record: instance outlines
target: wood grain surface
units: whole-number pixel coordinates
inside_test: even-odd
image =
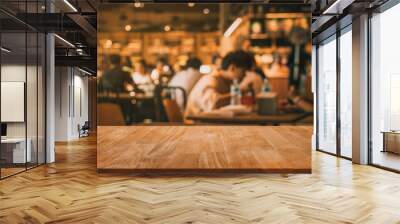
[[[0,224],[29,223],[86,224],[84,223],[113,224],[135,223],[142,224],[247,224],[251,223],[280,224],[326,224],[347,223],[396,224],[400,223],[400,175],[369,166],[353,164],[349,161],[319,152],[312,151],[313,174],[215,174],[207,176],[185,175],[173,175],[161,176],[157,175],[99,174],[96,168],[96,139],[89,137],[65,144],[56,144],[56,163],[45,165],[0,181]]]
[[[101,171],[150,171],[193,172],[198,171],[221,172],[258,172],[281,173],[311,173],[311,139],[312,127],[303,127],[297,126],[293,127],[247,126],[142,126],[138,127],[132,126],[115,127],[111,126],[100,126],[98,130],[97,161],[97,168]]]

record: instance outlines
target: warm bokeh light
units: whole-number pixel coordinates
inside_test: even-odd
[[[113,43],[112,40],[106,40],[104,46],[106,48],[111,48]]]
[[[129,32],[130,31],[132,30],[132,26],[130,25],[126,25],[125,27],[125,31]]]
[[[171,26],[167,25],[165,26],[164,27],[164,31],[169,32],[171,30]]]
[[[139,2],[135,2],[134,5],[136,8],[140,8],[144,7],[144,3]]]

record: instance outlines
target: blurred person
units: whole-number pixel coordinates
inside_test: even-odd
[[[160,58],[158,59],[157,59],[155,67],[152,71],[151,73],[151,77],[153,81],[155,84],[164,83],[169,80],[170,77],[172,77],[173,73],[172,67],[168,64],[166,59],[164,58]],[[167,79],[166,81],[162,80],[166,78]]]
[[[262,69],[257,64],[255,59],[255,55],[251,50],[251,41],[250,37],[244,35],[240,35],[236,40],[235,45],[235,49],[237,50],[241,50],[247,53],[251,56],[254,63],[253,64],[252,72],[253,70],[261,79],[265,79],[266,78],[265,74]]]
[[[212,62],[211,69],[213,71],[218,70],[221,66],[222,57],[217,53],[213,55],[212,54],[211,64]]]
[[[202,63],[198,58],[192,57],[194,58],[189,58],[184,67],[185,69],[177,73],[172,79],[169,84],[169,86],[174,87],[180,87],[184,89],[186,94],[186,97],[188,97],[192,89],[198,81],[202,76],[202,75],[199,70]],[[182,93],[179,91],[177,91],[176,98],[177,102],[181,107],[183,110],[184,101]]]
[[[163,73],[163,69],[166,63],[165,63],[164,59],[160,58],[158,59],[157,60],[155,66],[152,71],[150,75],[151,75],[151,79],[156,83],[158,83],[162,73]]]
[[[134,66],[134,71],[132,75],[133,81],[134,79],[135,84],[139,85],[144,84],[151,84],[152,82],[152,80],[150,76],[147,72],[147,65],[145,61],[146,60],[139,60]]]
[[[301,96],[298,90],[293,86],[291,86],[289,90],[289,93],[287,99],[287,103],[288,103],[285,107],[286,110],[300,110],[304,112],[313,112],[314,109],[312,99],[306,99],[305,97]]]
[[[266,72],[268,77],[272,77],[279,76],[288,77],[289,75],[289,69],[287,65],[287,58],[282,58],[278,55],[276,54],[273,61],[269,67]]]
[[[212,72],[211,74],[205,75],[199,80],[193,88],[189,96],[187,106],[185,112],[185,117],[203,112],[207,112],[229,105],[230,101],[230,88],[235,79],[239,82],[241,91],[249,91],[249,88],[256,89],[254,84],[260,81],[259,77],[252,72],[250,72],[253,66],[254,61],[250,55],[243,51],[235,51],[227,54],[222,60],[220,69]],[[262,82],[260,85],[260,90],[261,88]]]
[[[106,70],[103,73],[99,81],[100,85],[99,87],[100,91],[108,92],[121,93],[133,91],[135,88],[136,90],[136,85],[133,80],[129,72],[124,71],[122,66],[121,63],[121,59],[119,55],[111,55],[110,58],[110,67]]]
[[[123,66],[121,64],[121,59],[119,55],[111,55],[110,60],[110,68],[104,72],[102,76],[99,81],[99,92],[114,93],[128,93],[132,91],[141,92],[138,89],[131,76],[130,73],[123,70]],[[130,99],[125,100],[119,99],[120,95],[119,94],[116,102],[120,107],[125,120],[126,124],[130,124],[136,120],[137,110],[136,106],[131,103]]]
[[[173,70],[177,73],[178,73],[183,70],[184,70],[184,66],[177,62],[177,64],[176,62],[173,66]]]
[[[122,66],[122,70],[130,73],[133,71],[132,61],[131,63],[130,57],[126,56],[128,57],[124,57],[121,59],[122,63],[121,62]]]
[[[300,18],[295,20],[294,25],[290,33],[288,38],[291,43],[292,50],[290,56],[289,54],[288,62],[290,69],[290,75],[289,80],[290,86],[294,86],[297,90],[302,88],[302,80],[304,80],[306,75],[306,68],[305,64],[311,60],[311,50],[309,53],[307,45],[311,45],[311,39],[309,29],[309,19],[305,17],[306,18]]]

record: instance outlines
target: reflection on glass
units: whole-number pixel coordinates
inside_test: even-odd
[[[318,102],[318,138],[318,146],[320,150],[326,151],[332,153],[336,153],[336,39],[332,38],[333,40],[319,46],[318,51],[318,95],[319,93]]]
[[[38,75],[37,79],[38,87],[37,85],[38,95],[38,103],[37,108],[38,106],[38,134],[37,138],[38,140],[37,147],[37,151],[38,155],[37,159],[38,164],[42,164],[45,163],[45,98],[46,100],[45,93],[45,61],[46,57],[45,46],[45,35],[40,33],[39,32],[38,39]]]
[[[372,125],[372,163],[393,169],[400,170],[400,144],[400,136],[398,132],[400,131],[400,113],[399,106],[400,84],[400,64],[398,60],[398,55],[400,51],[400,46],[398,43],[400,36],[399,30],[392,28],[397,26],[400,19],[400,5],[397,5],[392,8],[380,14],[375,15],[372,19],[372,78],[371,82],[372,88],[372,100],[371,104],[372,111],[371,115]]]
[[[340,96],[340,109],[341,131],[341,155],[350,158],[352,157],[352,34],[351,30],[342,35],[340,38]]]
[[[16,33],[2,33],[1,38],[2,48],[8,49],[8,51],[1,50],[2,57],[1,66],[1,122],[3,127],[1,143],[1,164],[2,168],[1,172],[2,178],[25,170],[25,163],[30,162],[32,153],[31,148],[31,141],[26,141],[25,99],[26,83],[26,46],[25,42],[26,34],[22,32]]]
[[[6,177],[45,162],[45,72],[44,68],[46,55],[45,50],[45,35],[24,25],[5,15],[0,13],[2,20],[10,22],[3,23],[0,30],[1,34],[1,96],[1,135],[0,156],[1,178]],[[25,13],[44,13],[46,9],[45,4],[45,0],[27,2],[15,1],[2,2],[1,5],[9,8],[17,14],[21,16]],[[39,17],[33,17],[34,20]]]
[[[37,65],[38,59],[37,43],[38,39],[37,33],[35,32],[28,31],[27,36],[27,51],[28,55],[27,68],[27,72],[26,79],[27,77],[26,85],[27,97],[26,101],[27,107],[26,106],[27,120],[27,141],[29,145],[28,150],[30,147],[30,160],[28,160],[27,167],[30,168],[36,166],[37,164],[38,143],[37,138],[38,113],[37,107],[38,95],[37,93],[38,69]]]

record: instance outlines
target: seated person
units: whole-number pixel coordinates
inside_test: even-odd
[[[214,54],[212,57],[211,61],[211,65],[212,71],[218,70],[221,66],[222,57],[218,54]]]
[[[173,76],[174,72],[172,68],[168,63],[168,60],[165,58],[160,58],[156,61],[156,65],[155,67],[150,74],[151,78],[155,84],[164,84],[168,82],[172,76]]]
[[[106,70],[99,80],[99,92],[105,92],[124,93],[132,91],[137,88],[136,84],[134,82],[129,72],[123,70],[123,66],[121,64],[121,57],[118,55],[111,55],[110,60],[111,64],[110,68]]]
[[[150,75],[147,72],[147,66],[145,61],[143,60],[138,61],[140,62],[135,63],[134,67],[134,71],[132,75],[132,77],[134,81],[137,85],[147,84],[151,84],[152,82]]]
[[[240,87],[242,91],[248,91],[251,87],[255,92],[259,92],[258,87],[262,85],[261,80],[258,76],[251,72],[249,72],[253,67],[254,59],[253,61],[251,55],[243,51],[236,51],[228,54],[222,59],[221,68],[208,75],[204,75],[197,83],[194,87],[189,96],[187,106],[185,112],[185,117],[203,112],[208,112],[230,104],[230,87],[234,80],[238,80],[240,83]],[[260,83],[256,85],[255,83]]]
[[[174,87],[180,87],[184,89],[187,97],[190,93],[192,89],[201,77],[202,75],[199,70],[202,63],[199,59],[195,58],[190,58],[186,63],[185,68],[184,70],[177,73],[172,79],[169,84],[169,86]],[[176,100],[178,104],[183,109],[184,109],[183,105],[184,103],[183,96],[180,90],[176,90]]]
[[[98,87],[98,93],[115,93],[119,95],[122,94],[128,94],[133,91],[140,92],[137,86],[134,82],[129,72],[123,70],[123,67],[121,63],[121,59],[119,55],[111,55],[110,60],[111,64],[110,68],[106,70],[99,80]],[[130,124],[136,119],[135,115],[137,110],[136,105],[132,104],[130,100],[122,99],[123,98],[116,100],[112,98],[112,102],[119,105],[123,114],[126,124]]]

